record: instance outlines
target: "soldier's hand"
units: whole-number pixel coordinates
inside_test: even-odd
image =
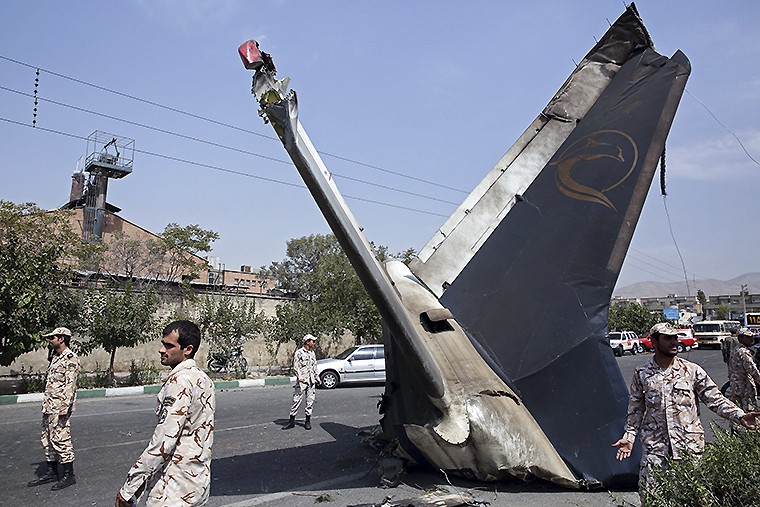
[[[621,461],[630,457],[634,443],[622,438],[615,443],[611,445],[618,448],[616,458]]]
[[[760,416],[760,412],[751,412],[744,415],[740,420],[742,425],[749,429],[756,429],[756,419]]]

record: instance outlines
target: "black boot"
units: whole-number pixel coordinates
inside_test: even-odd
[[[311,422],[311,416],[306,414],[304,427],[306,430],[310,430],[312,429]]]
[[[28,487],[32,487],[52,482],[57,482],[59,478],[57,472],[58,461],[47,461],[47,470],[43,476],[31,481],[27,485]]]
[[[76,483],[76,480],[73,469],[73,461],[68,463],[63,463],[63,475],[57,483],[52,486],[51,490],[55,491],[63,489],[68,487]]]
[[[291,429],[295,427],[295,416],[291,415],[289,419],[289,421],[287,425],[282,428],[283,429]]]

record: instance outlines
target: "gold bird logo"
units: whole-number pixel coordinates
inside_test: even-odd
[[[615,130],[602,130],[590,134],[576,141],[561,153],[553,164],[558,167],[555,180],[558,188],[562,193],[571,198],[601,204],[613,210],[618,211],[606,193],[623,183],[632,174],[638,159],[638,150],[635,142],[628,134]],[[598,161],[605,162],[600,165]],[[596,184],[592,186],[591,180]]]

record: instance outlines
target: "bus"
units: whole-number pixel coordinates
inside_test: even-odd
[[[699,348],[705,348],[710,347],[720,349],[723,341],[731,336],[731,330],[741,326],[740,321],[726,320],[711,320],[709,321],[702,321],[694,324],[693,327],[694,336],[697,340],[699,344]]]

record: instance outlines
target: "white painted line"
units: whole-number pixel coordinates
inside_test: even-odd
[[[357,480],[362,478],[369,473],[365,471],[338,478],[299,487],[289,491],[274,493],[255,497],[248,500],[222,505],[219,507],[249,507],[292,496],[294,492],[307,491],[317,491],[331,488],[333,486],[340,484]]]
[[[241,426],[232,427],[224,428],[214,428],[215,433],[238,430],[247,429],[258,427],[266,427],[274,424],[271,422],[267,422],[265,423],[259,423]]]
[[[261,387],[265,386],[265,380],[263,379],[243,379],[238,381],[239,383],[239,387],[243,388],[244,387]]]
[[[86,414],[83,414],[76,410],[72,414],[72,419],[77,419],[85,417],[94,417],[107,415],[132,413],[139,412],[155,412],[156,409],[150,408],[148,409],[133,409],[118,411],[102,412]],[[0,421],[0,425],[15,424],[19,424],[40,423],[41,418],[30,420],[6,421]]]
[[[125,446],[140,444],[140,445],[145,446],[150,442],[150,438],[146,438],[148,439],[129,441],[121,442],[103,445],[99,446],[95,446],[82,448],[77,448],[75,452],[85,452],[93,450]]]
[[[140,395],[144,393],[144,386],[131,386],[129,387],[107,388],[105,394],[106,397],[111,397],[133,395]]]
[[[17,403],[36,402],[40,402],[44,400],[44,393],[30,393],[26,394],[19,394],[17,398]]]

